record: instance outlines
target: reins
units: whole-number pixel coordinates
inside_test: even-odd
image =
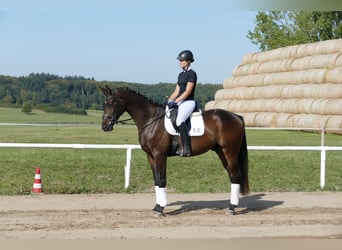
[[[134,119],[130,118],[122,120],[116,120],[116,116],[117,118],[116,114],[112,115],[108,115],[104,114],[102,117],[102,119],[109,119],[112,124],[115,124],[120,123],[124,125],[125,124],[132,125],[136,125],[132,123],[130,124],[131,123],[126,123],[126,121],[132,120]]]
[[[159,120],[163,117],[164,117],[165,113],[164,111],[162,114],[154,119],[150,122],[146,124],[143,128],[145,128],[149,126],[155,122]]]
[[[116,120],[115,122],[115,118],[116,116],[112,115],[114,116],[108,115],[104,115],[102,116],[103,120],[105,118],[109,118],[113,124],[115,124],[119,123],[123,125],[135,125],[135,123],[127,123],[126,121],[134,120],[132,119],[134,118],[129,118],[122,120]],[[162,114],[154,119],[150,122],[146,124],[143,128],[145,128],[149,126],[163,117],[166,113],[164,111]]]
[[[131,118],[127,118],[129,119],[120,120],[115,123],[120,123],[124,125],[135,125],[135,123],[128,123],[125,121],[134,120]]]

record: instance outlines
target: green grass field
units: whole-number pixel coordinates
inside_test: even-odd
[[[126,150],[100,149],[67,149],[23,148],[0,148],[1,155],[0,164],[0,194],[4,195],[23,194],[29,194],[32,188],[36,166],[41,168],[43,187],[44,193],[100,193],[123,192],[153,192],[152,173],[148,166],[145,154],[141,149],[133,150],[130,186],[126,191],[124,187],[124,168],[126,157]],[[138,144],[136,126],[120,125],[116,126],[112,132],[103,132],[100,127],[102,111],[88,111],[88,116],[57,114],[50,114],[35,110],[29,115],[22,113],[20,109],[0,108],[0,123],[51,123],[55,126],[34,126],[4,125],[0,126],[0,142],[37,143],[126,144]],[[320,151],[255,151],[249,150],[249,167],[250,186],[252,192],[275,191],[315,191],[320,190],[319,182],[320,166]],[[216,155],[212,151],[200,156],[189,158],[173,157],[168,159],[168,189],[172,192],[230,192],[230,183],[226,173]],[[248,145],[313,146],[320,146],[321,134],[295,131],[254,130],[247,130],[247,139]],[[327,155],[326,170],[326,186],[324,190],[337,191],[342,191],[342,155],[340,151],[328,151]],[[342,146],[342,136],[328,133],[325,137],[325,145],[332,146]]]

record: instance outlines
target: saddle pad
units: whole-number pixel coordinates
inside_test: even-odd
[[[189,132],[189,135],[192,136],[202,136],[204,133],[204,124],[203,117],[202,115],[198,115],[199,112],[195,112],[198,114],[194,115],[194,113],[191,117],[191,128]],[[174,128],[170,119],[167,115],[165,115],[164,122],[164,126],[167,132],[172,135],[179,135],[179,133]]]

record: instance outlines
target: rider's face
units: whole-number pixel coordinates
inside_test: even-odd
[[[189,66],[189,61],[184,60],[180,60],[179,63],[180,67],[184,69],[188,68]]]

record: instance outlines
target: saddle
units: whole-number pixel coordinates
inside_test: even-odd
[[[189,135],[192,136],[202,136],[204,133],[205,128],[204,127],[204,122],[201,110],[195,112],[193,112],[191,116],[186,122],[187,126],[189,129]],[[173,109],[170,109],[166,106],[165,112],[164,125],[165,128],[168,133],[172,135],[179,135],[179,133],[176,128],[177,109],[171,108]]]

